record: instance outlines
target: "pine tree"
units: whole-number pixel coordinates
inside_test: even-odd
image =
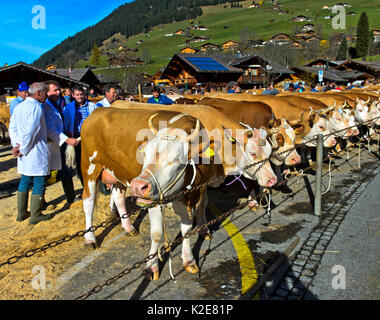
[[[336,59],[339,60],[346,60],[347,56],[348,47],[347,42],[346,36],[344,36],[342,41],[339,47],[338,52]]]
[[[363,12],[360,17],[357,27],[357,34],[356,49],[358,57],[362,57],[367,55],[368,54],[369,44],[369,25],[368,18],[366,12]]]
[[[92,49],[91,54],[90,60],[90,64],[94,66],[98,66],[100,63],[100,54],[98,46],[95,44]]]

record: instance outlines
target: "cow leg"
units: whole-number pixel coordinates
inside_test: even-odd
[[[96,181],[88,181],[87,185],[88,189],[88,195],[86,189],[86,196],[83,196],[83,206],[85,214],[86,227],[86,231],[87,230],[92,227],[92,216],[94,211],[96,196]],[[93,231],[90,231],[84,234],[86,244],[95,246],[96,248],[96,239]]]
[[[123,215],[127,215],[127,212],[125,202],[125,194],[126,188],[119,183],[115,184],[112,189],[112,193],[111,197],[112,197],[121,218],[122,227],[125,231],[127,235],[129,235],[134,236],[138,234],[133,225],[131,225],[129,217],[123,217]]]
[[[197,224],[198,228],[207,223],[206,217],[205,213],[208,202],[208,199],[207,190],[206,190],[201,194],[201,198],[197,206],[196,210]],[[210,232],[208,227],[206,227],[206,228],[199,231],[199,235],[205,239],[206,240],[211,240],[212,236]]]
[[[190,273],[197,273],[199,270],[191,249],[191,243],[190,238],[184,238],[182,245],[182,255],[181,255],[183,262],[183,266],[186,271]],[[172,204],[174,212],[179,215],[181,219],[181,232],[183,237],[191,230],[192,226],[192,221],[189,216],[186,205],[179,201],[174,201]]]
[[[160,206],[156,206],[156,207],[148,209],[150,222],[150,226],[151,246],[150,250],[149,255],[157,253],[159,246],[159,244],[162,238],[163,232],[163,225],[162,212],[163,208]],[[158,261],[158,257],[156,256],[147,262],[147,269],[146,267],[147,278],[150,280],[158,280],[159,276]]]

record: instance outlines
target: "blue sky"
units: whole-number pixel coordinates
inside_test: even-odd
[[[22,61],[27,63],[31,63],[41,55],[55,46],[68,37],[73,35],[87,27],[95,24],[105,17],[121,5],[133,0],[64,0],[39,0],[35,1],[27,0],[9,0],[5,1],[1,1],[0,20],[0,67],[7,63],[12,64]],[[46,25],[45,29],[36,29],[36,23],[40,25],[43,21],[39,17],[42,12],[38,7],[33,14],[32,9],[36,6],[41,6],[45,9]],[[31,22],[34,22],[34,28]]]

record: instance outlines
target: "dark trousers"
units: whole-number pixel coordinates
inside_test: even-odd
[[[81,169],[81,143],[79,143],[75,148],[76,166],[78,178],[80,179],[82,185],[83,187],[83,179]]]

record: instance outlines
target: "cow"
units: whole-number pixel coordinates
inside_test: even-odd
[[[81,131],[82,157],[81,165],[83,176],[84,189],[82,197],[86,221],[86,230],[92,226],[92,218],[96,197],[98,180],[113,185],[111,195],[111,203],[115,204],[122,221],[122,227],[129,236],[138,234],[126,215],[125,196],[126,189],[130,188],[137,197],[137,205],[146,205],[151,203],[147,198],[157,201],[172,196],[181,191],[206,183],[209,179],[224,175],[223,166],[212,161],[205,164],[197,164],[189,161],[196,156],[200,158],[205,157],[204,152],[207,148],[208,142],[193,145],[190,149],[190,142],[196,141],[200,131],[203,127],[199,120],[187,115],[169,111],[125,110],[114,108],[100,108],[95,111],[84,121]],[[202,187],[198,190],[189,191],[181,202],[173,201],[173,207],[181,218],[181,229],[183,237],[191,228],[193,216],[197,216],[198,226],[206,222],[204,214],[207,203],[206,187]],[[150,252],[155,253],[162,235],[162,213],[160,205],[149,209],[152,243]],[[192,254],[189,239],[184,239],[182,250],[183,265],[186,271],[193,273],[198,272],[198,267]],[[158,266],[156,258],[149,261],[146,269],[149,279],[159,279]],[[96,246],[96,239],[92,230],[85,234],[85,244]],[[141,180],[146,172],[150,172],[152,180],[146,185],[142,185]],[[168,127],[159,131],[149,129],[157,126],[159,121],[165,121]],[[150,161],[152,155],[156,155],[159,161],[157,165],[145,161]],[[209,239],[210,234],[207,229],[200,234]],[[151,139],[145,142],[149,134]],[[163,193],[158,193],[158,188]]]
[[[0,103],[0,124],[2,135],[2,141],[5,141],[5,135],[6,131],[9,127],[10,119],[10,112],[8,104],[1,102]]]
[[[272,149],[270,159],[274,167],[278,181],[282,181],[282,175],[280,167],[284,164],[288,166],[293,166],[300,163],[301,159],[294,147],[295,136],[295,132],[284,119],[275,120],[272,110],[268,105],[262,102],[238,101],[232,101],[215,98],[206,97],[201,99],[200,103],[211,106],[224,114],[228,117],[236,121],[244,124],[252,128],[263,128],[267,131],[268,137],[266,142],[268,150]],[[250,199],[255,199],[254,192],[250,192]],[[254,206],[254,200],[252,200],[251,205]],[[286,188],[281,189],[285,191]]]
[[[148,104],[138,104],[131,102],[121,102],[115,101],[111,107],[127,109],[138,109],[142,108],[150,110],[169,110],[176,111],[188,114],[200,120],[210,134],[210,139],[213,139],[214,148],[212,150],[220,163],[223,163],[224,175],[243,174],[247,179],[257,180],[259,184],[264,187],[271,187],[277,183],[277,179],[267,160],[270,155],[264,147],[260,145],[260,141],[265,141],[267,134],[265,130],[261,129],[251,129],[231,119],[212,107],[198,104],[194,105],[169,105],[171,106]],[[226,150],[231,143],[233,147],[232,154]],[[234,135],[234,131],[239,133],[239,136]],[[222,134],[217,134],[223,129]]]

